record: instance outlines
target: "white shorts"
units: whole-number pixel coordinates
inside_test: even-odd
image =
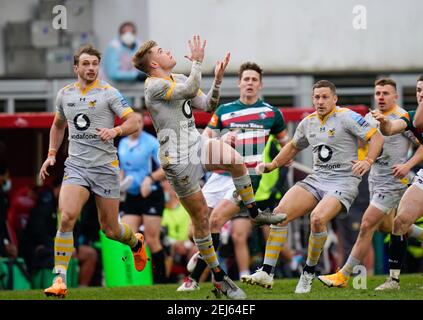
[[[220,201],[224,199],[229,200],[233,202],[238,205],[236,198],[235,187],[231,175],[213,173],[207,181],[205,185],[203,186],[202,191],[206,200],[208,208],[215,208]]]
[[[247,209],[239,198],[231,176],[225,174],[221,174],[213,173],[207,181],[202,190],[209,208],[215,208],[221,200],[228,200],[232,202],[240,208],[240,211],[233,217],[249,217],[249,213]]]
[[[420,169],[415,177],[413,182],[412,185],[414,185],[421,189],[423,192],[423,169]]]

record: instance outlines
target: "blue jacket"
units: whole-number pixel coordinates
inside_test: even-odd
[[[117,81],[136,81],[140,73],[132,64],[132,57],[136,52],[139,46],[139,42],[137,40],[132,49],[127,47],[118,39],[113,39],[109,44],[106,50],[104,62],[104,68],[106,75],[110,80]]]

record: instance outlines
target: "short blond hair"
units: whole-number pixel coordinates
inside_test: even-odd
[[[148,73],[149,69],[149,57],[151,54],[151,48],[158,46],[156,42],[152,40],[150,40],[145,42],[139,47],[132,60],[132,62],[135,68],[145,73]]]

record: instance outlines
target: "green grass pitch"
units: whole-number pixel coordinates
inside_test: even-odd
[[[256,286],[252,286],[238,282],[237,283],[246,293],[249,300],[423,300],[423,274],[405,274],[401,276],[401,290],[389,291],[375,291],[374,288],[383,282],[386,276],[372,276],[367,278],[367,289],[353,289],[351,280],[348,288],[330,288],[326,287],[316,279],[313,284],[313,288],[311,294],[294,294],[294,290],[298,279],[281,279],[275,280],[274,288],[270,290]],[[101,287],[87,288],[70,288],[66,300],[207,300],[218,301],[215,296],[211,291],[212,287],[211,282],[201,283],[201,289],[194,292],[176,292],[177,284],[131,287],[125,287],[105,288]],[[43,293],[43,290],[17,290],[13,291],[0,291],[0,300],[54,300],[58,298],[46,298]],[[225,296],[220,300],[226,300]]]

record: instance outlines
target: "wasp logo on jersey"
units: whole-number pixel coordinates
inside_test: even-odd
[[[335,135],[335,128],[331,129],[328,131],[328,136],[330,137],[334,137]]]
[[[89,101],[88,105],[89,103],[89,107],[95,107],[95,106],[97,102],[97,100],[92,100],[94,101]]]

